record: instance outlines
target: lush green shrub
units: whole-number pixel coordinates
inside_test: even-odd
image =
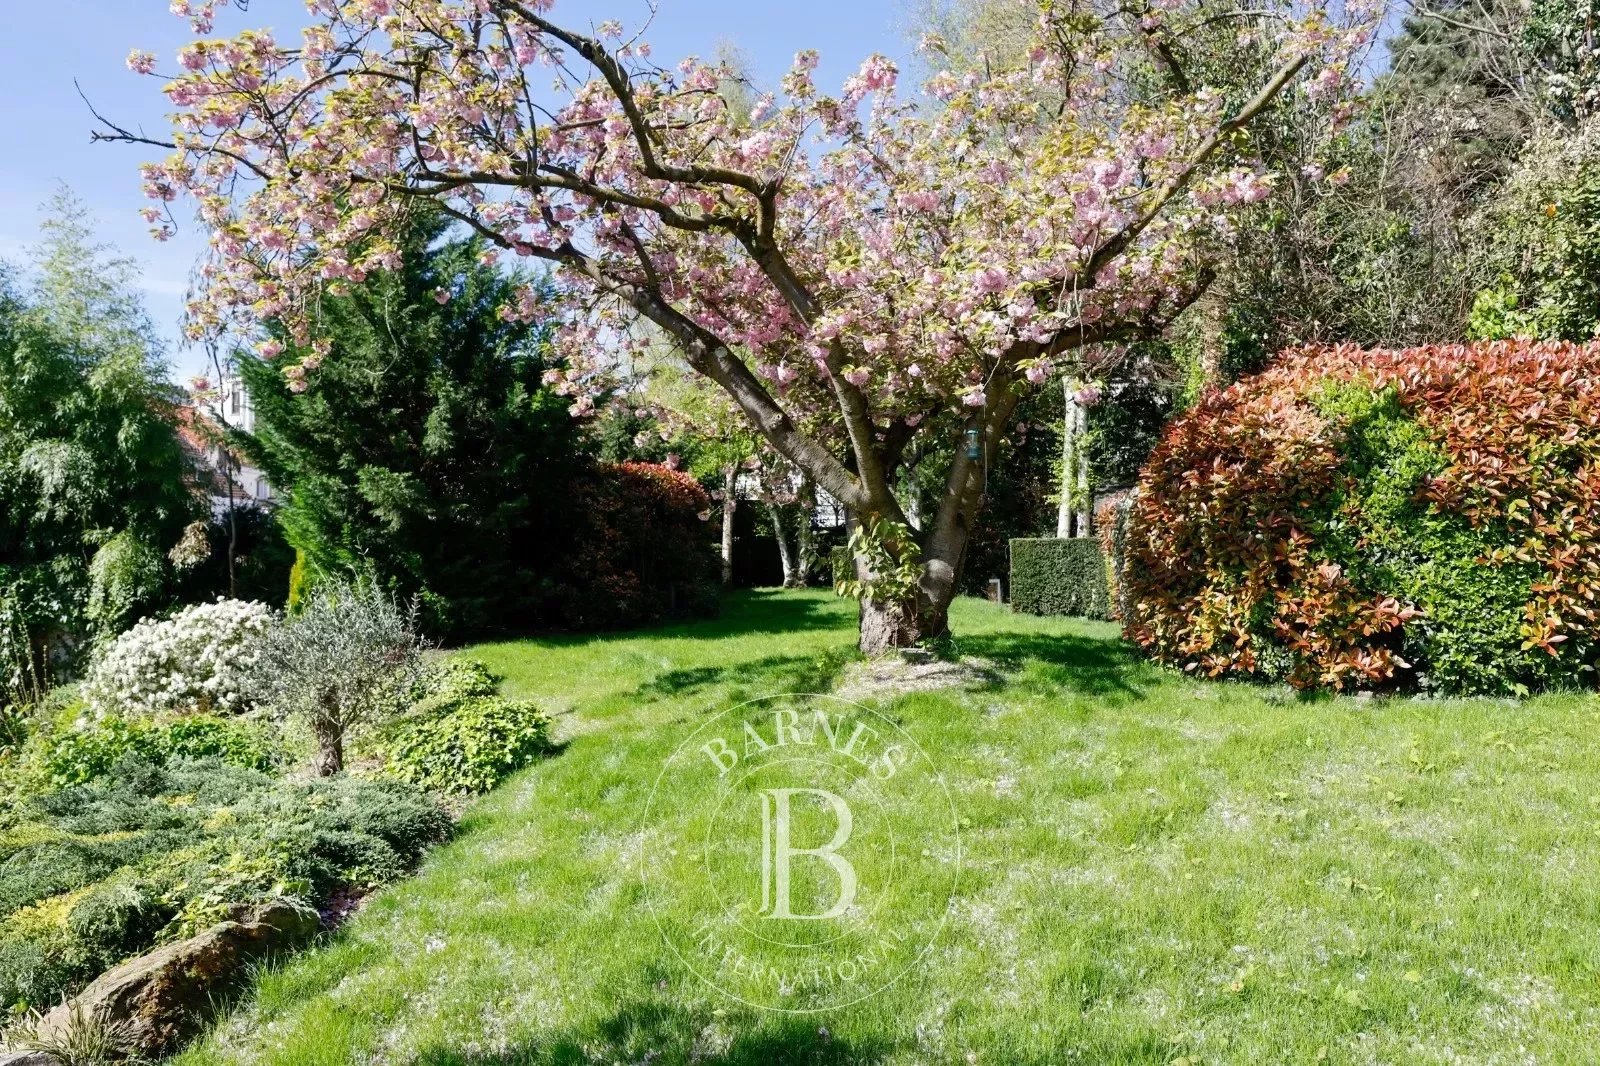
[[[494,696],[502,677],[493,672],[482,660],[466,656],[452,656],[428,665],[412,693],[412,703],[456,703],[470,698]]]
[[[1161,659],[1206,673],[1283,677],[1296,685],[1417,685],[1450,692],[1516,693],[1583,676],[1593,668],[1597,623],[1588,598],[1600,574],[1600,346],[1496,343],[1389,351],[1336,348],[1292,352],[1267,372],[1207,397],[1171,427],[1145,470],[1129,536],[1130,636]]]
[[[449,831],[449,817],[437,803],[407,783],[347,778],[290,781],[213,760],[175,762],[163,767],[130,754],[109,774],[87,783],[26,801],[6,814],[11,827],[0,833],[0,1003],[48,1005],[63,991],[124,958],[267,901],[285,899],[315,908],[341,887],[370,888],[400,876]]]
[[[287,349],[277,361],[246,357],[239,366],[255,408],[255,432],[240,444],[286,498],[276,514],[300,558],[299,596],[319,578],[369,570],[384,589],[419,602],[421,626],[432,636],[450,640],[548,625],[553,587],[573,542],[572,485],[589,475],[582,421],[571,417],[568,402],[540,379],[555,363],[546,325],[500,314],[525,286],[542,284],[537,278],[483,262],[484,242],[444,228],[447,221],[420,211],[404,241],[403,265],[323,298],[319,330],[332,344],[325,362],[296,390],[284,376],[281,363],[314,354],[271,326]],[[442,289],[453,293],[447,302],[434,298]]]
[[[1483,271],[1498,281],[1477,294],[1468,326],[1474,336],[1489,339],[1528,337],[1581,341],[1593,338],[1600,327],[1600,231],[1594,222],[1600,209],[1600,121],[1589,119],[1572,128],[1564,127],[1532,139],[1509,176],[1473,220]]]
[[[0,697],[0,761],[19,753],[30,735],[29,716],[26,708],[22,706],[3,702],[3,697]]]
[[[169,618],[143,620],[110,642],[97,657],[84,686],[85,697],[96,712],[140,714],[193,710],[205,712],[242,713],[252,707],[244,683],[260,643],[272,627],[275,612],[261,603],[221,599],[185,608]]]
[[[847,545],[836,545],[830,552],[831,583],[836,588],[843,584],[855,580],[855,574],[853,554]]]
[[[551,747],[549,718],[532,703],[492,696],[473,696],[431,705],[399,723],[387,745],[387,770],[392,776],[433,791],[473,795],[490,790],[508,775],[546,754]]]
[[[1011,540],[1011,603],[1014,611],[1042,615],[1075,615],[1096,618],[1108,618],[1109,604],[1106,563],[1099,544],[1092,538],[1022,538]]]
[[[171,605],[175,575],[165,558],[190,522],[206,511],[205,498],[193,490],[184,450],[168,415],[179,395],[167,378],[156,334],[141,308],[137,268],[98,242],[82,204],[64,192],[53,199],[35,252],[33,282],[25,293],[14,286],[11,270],[0,277],[0,702],[36,702],[52,685],[74,674],[91,640],[113,634],[127,621]]]
[[[159,765],[173,760],[216,758],[227,764],[264,771],[274,766],[276,753],[260,729],[232,720],[206,715],[193,715],[159,721],[116,717],[85,719],[42,740],[36,761],[37,774],[48,787],[58,788],[85,783],[108,774],[125,756],[133,755]]]

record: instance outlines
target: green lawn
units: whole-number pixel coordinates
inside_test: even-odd
[[[941,766],[960,818],[963,863],[948,921],[923,962],[886,991],[847,1008],[810,1015],[747,1008],[702,984],[667,947],[640,890],[641,812],[666,759],[715,710],[776,691],[826,691],[851,659],[853,608],[821,592],[742,595],[715,622],[637,634],[528,640],[475,649],[508,678],[506,689],[555,710],[567,748],[476,804],[456,841],[435,853],[418,876],[383,893],[326,945],[262,976],[254,996],[179,1062],[460,1064],[561,1063],[1143,1063],[1592,1062],[1600,1052],[1600,707],[1591,696],[1548,697],[1528,702],[1300,700],[1283,691],[1194,682],[1134,660],[1104,624],[1015,617],[986,602],[961,602],[953,612],[960,652],[996,662],[1002,681],[904,698],[882,708]],[[694,816],[692,784],[676,780],[669,805]]]

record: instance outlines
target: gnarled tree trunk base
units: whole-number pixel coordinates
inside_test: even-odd
[[[920,620],[915,611],[898,604],[888,604],[870,600],[862,600],[860,610],[859,646],[862,653],[869,656],[880,656],[897,649],[915,647],[922,638]]]

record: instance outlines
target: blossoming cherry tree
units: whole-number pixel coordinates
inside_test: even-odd
[[[503,255],[547,261],[557,273],[557,306],[533,288],[506,315],[555,317],[566,364],[552,379],[588,412],[624,347],[670,340],[693,373],[724,393],[758,434],[869,529],[908,530],[865,557],[917,559],[916,591],[876,596],[864,571],[861,646],[871,653],[942,634],[990,464],[1021,397],[1085,348],[1156,332],[1202,291],[1211,257],[1239,208],[1270,196],[1272,182],[1251,157],[1248,125],[1299,86],[1335,122],[1353,51],[1368,41],[1373,14],[1348,4],[1336,16],[1317,2],[1223,7],[1192,0],[1064,0],[1042,7],[1037,44],[1017,65],[935,73],[917,93],[901,95],[896,65],[874,55],[832,96],[815,84],[816,53],[800,52],[777,90],[740,114],[718,88],[727,71],[695,59],[661,67],[643,40],[611,21],[583,31],[557,21],[550,0],[307,0],[314,21],[292,45],[260,30],[189,43],[164,88],[177,110],[170,140],[148,139],[108,124],[102,138],[166,145],[171,154],[144,169],[158,236],[171,232],[170,201],[193,196],[212,245],[189,321],[197,335],[275,318],[287,324],[292,344],[261,349],[303,390],[331,348],[319,331],[318,298],[397,264],[399,227],[422,200],[480,234]],[[955,442],[938,503],[912,528],[893,490],[901,459],[921,436],[938,433]],[[1237,52],[1227,85],[1207,86],[1184,46],[1224,25]],[[173,8],[209,35],[218,0],[175,0]],[[129,66],[159,78],[155,57],[134,52]]]

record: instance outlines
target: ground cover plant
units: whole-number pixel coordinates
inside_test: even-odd
[[[449,818],[438,804],[416,789],[398,782],[296,781],[214,759],[154,761],[136,749],[88,781],[37,794],[11,793],[0,829],[0,1001],[9,1007],[51,1007],[61,995],[120,961],[270,902],[287,901],[311,910],[326,904],[336,891],[369,889],[398,877],[449,830]]]
[[[303,613],[285,621],[258,605],[226,601],[190,609],[171,621],[137,626],[102,655],[81,699],[64,687],[46,704],[10,719],[0,768],[0,1003],[17,1010],[47,1008],[123,960],[282,903],[335,922],[361,894],[404,875],[453,825],[441,796],[480,792],[550,751],[549,719],[535,704],[498,695],[498,678],[479,662],[453,658],[422,659],[403,612],[379,592],[323,581]],[[317,715],[337,716],[339,754],[350,740],[360,773],[307,778],[306,769],[326,770],[325,729]],[[259,685],[257,651],[278,664],[278,684]],[[311,691],[297,704],[282,697],[308,685]]]
[[[1418,685],[1446,692],[1518,693],[1558,684],[1592,685],[1597,632],[1592,602],[1600,577],[1600,346],[1497,341],[1392,351],[1339,347],[1290,353],[1267,372],[1209,395],[1171,427],[1146,467],[1127,536],[1128,635],[1159,658],[1206,673],[1285,678],[1298,685]]]
[[[505,777],[551,751],[550,719],[533,701],[506,699],[497,693],[501,679],[479,660],[454,657],[432,668],[417,689],[415,702],[406,714],[383,730],[378,743],[388,775],[440,794],[474,794],[489,791]]]
[[[714,709],[775,691],[826,691],[854,659],[854,608],[824,592],[737,594],[718,620],[600,638],[554,637],[481,646],[473,652],[504,677],[503,694],[550,707],[566,751],[521,773],[468,811],[457,839],[431,854],[417,877],[383,891],[326,946],[261,976],[251,1000],[178,1062],[336,1064],[378,1060],[445,1066],[597,1062],[930,1063],[1574,1062],[1590,1057],[1600,1013],[1592,961],[1600,947],[1600,860],[1593,845],[1593,770],[1600,747],[1589,699],[1372,701],[1296,695],[1288,688],[1199,681],[1140,660],[1107,623],[1010,615],[1002,606],[958,600],[959,652],[993,662],[1000,681],[901,697],[880,706],[941,765],[962,820],[963,870],[947,923],[925,964],[880,995],[822,1015],[765,1014],[720,997],[684,970],[665,946],[639,892],[640,811],[666,757]],[[666,803],[691,819],[702,795],[667,781]]]

